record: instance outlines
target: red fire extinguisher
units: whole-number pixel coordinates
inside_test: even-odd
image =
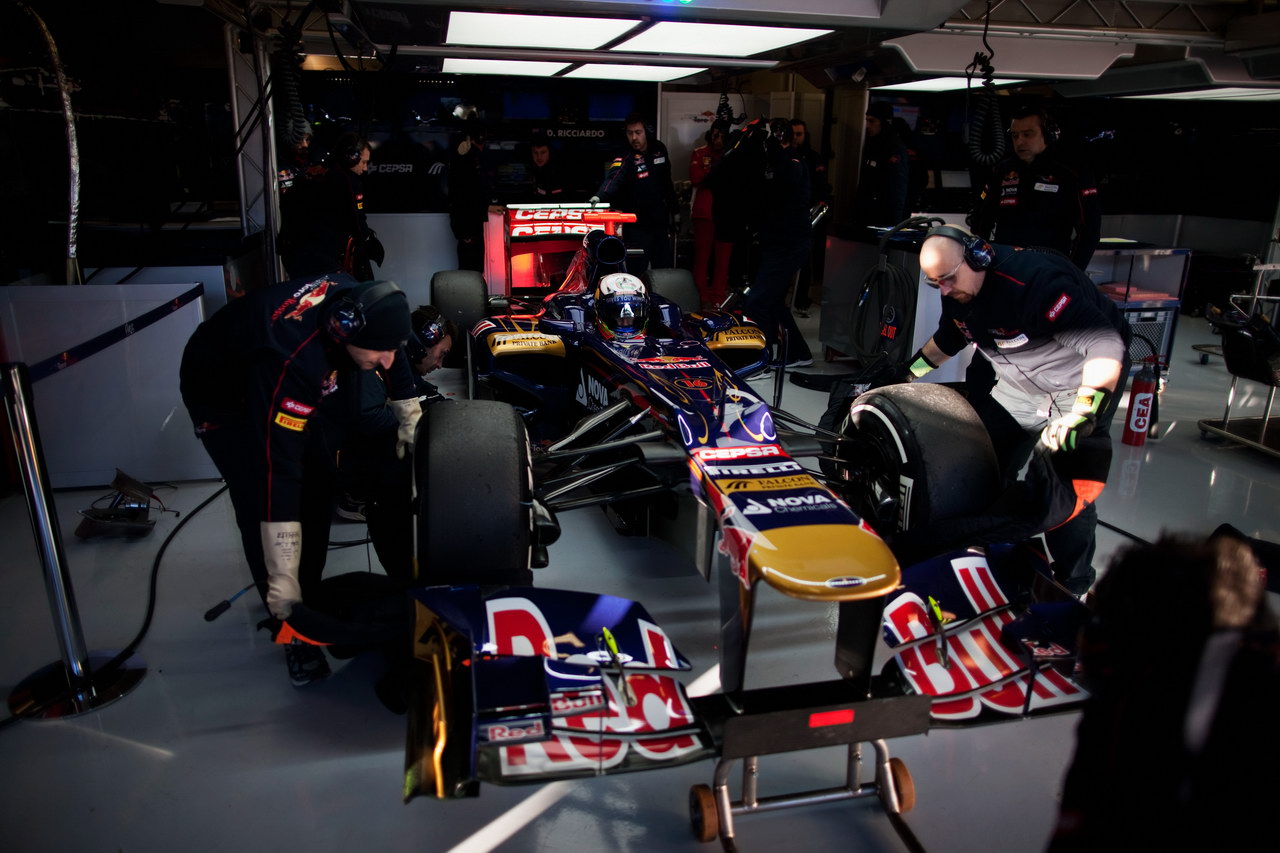
[[[1145,442],[1153,417],[1158,378],[1152,363],[1149,358],[1143,364],[1139,372],[1131,384],[1127,418],[1122,438],[1124,444],[1132,446],[1142,446]]]

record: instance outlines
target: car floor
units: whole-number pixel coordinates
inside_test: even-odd
[[[401,802],[406,721],[383,708],[371,689],[383,665],[373,654],[336,662],[333,677],[301,689],[290,686],[280,649],[255,625],[266,613],[250,592],[212,623],[201,614],[248,582],[229,502],[224,494],[182,528],[162,558],[155,615],[140,652],[148,672],[134,691],[94,712],[62,720],[19,722],[0,731],[0,766],[10,783],[0,803],[0,846],[9,851],[391,851],[710,850],[692,838],[685,804],[690,785],[712,782],[711,760],[671,769],[522,787],[485,786],[475,800]],[[1219,357],[1202,366],[1192,344],[1217,342],[1204,320],[1181,317],[1161,411],[1162,438],[1135,449],[1117,443],[1110,484],[1099,502],[1102,520],[1146,540],[1167,531],[1203,536],[1225,521],[1253,536],[1280,542],[1280,460],[1236,444],[1202,440],[1196,420],[1221,417],[1230,378]],[[1072,753],[1076,715],[1065,714],[970,729],[941,729],[889,743],[913,773],[918,805],[905,818],[926,850],[991,852],[1041,850],[1054,824],[1064,770]],[[644,603],[695,666],[686,680],[696,694],[715,690],[717,594],[682,555],[660,542],[616,535],[599,509],[584,509],[562,517],[563,532],[536,584],[627,596]],[[55,492],[65,552],[86,644],[95,654],[122,648],[142,624],[150,567],[161,543],[179,521],[162,514],[149,538],[80,540],[72,535],[78,515],[103,489]],[[0,683],[7,694],[24,678],[60,656],[24,497],[14,492],[0,500],[5,553],[0,579]],[[740,850],[906,850],[876,800],[862,799],[737,817]],[[832,679],[833,609],[763,593],[747,679],[752,686]],[[760,796],[840,785],[844,774],[844,751],[828,748],[761,758]],[[220,484],[194,481],[158,493],[183,519]],[[813,422],[825,406],[825,394],[786,384],[783,407]],[[379,570],[367,546],[332,551],[329,572]],[[1126,541],[1123,535],[1100,529],[1097,567]],[[1242,381],[1236,400],[1258,412],[1266,389]],[[334,539],[363,538],[363,524],[334,525]],[[848,366],[836,360],[803,371],[843,372]],[[817,310],[801,326],[816,340]],[[756,384],[769,397],[770,379]]]

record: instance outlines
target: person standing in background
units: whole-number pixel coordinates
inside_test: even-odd
[[[733,247],[732,243],[717,239],[713,215],[714,195],[706,179],[722,159],[728,123],[717,119],[705,136],[706,144],[693,150],[689,168],[690,180],[694,187],[694,197],[691,209],[694,243],[694,264],[693,275],[703,309],[718,307],[727,298],[729,268]]]

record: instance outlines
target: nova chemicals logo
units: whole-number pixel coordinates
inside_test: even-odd
[[[697,378],[679,378],[673,381],[676,386],[692,390],[707,390],[711,388],[712,384],[709,380]]]
[[[846,576],[842,577],[831,578],[826,581],[825,585],[830,588],[845,588],[858,587],[866,583],[866,579],[854,576]]]

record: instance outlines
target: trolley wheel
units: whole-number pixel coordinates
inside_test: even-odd
[[[717,836],[719,831],[718,810],[714,794],[710,786],[702,783],[691,787],[689,794],[689,815],[694,834],[699,842],[712,842]]]
[[[1202,353],[1199,358],[1199,363],[1202,365],[1208,365],[1210,357],[1208,353]]]
[[[904,814],[911,811],[914,807],[916,799],[914,784],[911,774],[904,761],[896,757],[891,757],[889,761],[889,769],[899,806],[899,813]]]

